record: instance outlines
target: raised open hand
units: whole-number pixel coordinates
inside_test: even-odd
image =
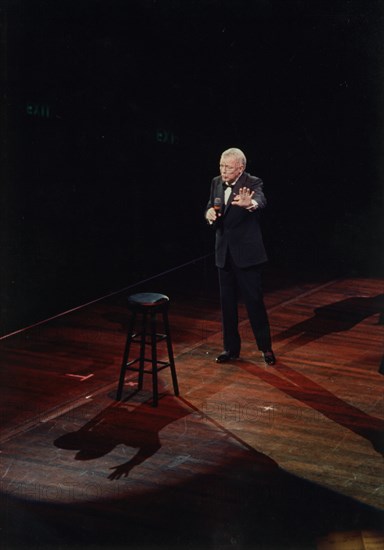
[[[233,200],[231,203],[232,205],[236,205],[241,207],[248,208],[253,205],[252,204],[252,198],[254,194],[254,191],[252,191],[248,188],[244,187],[239,189],[239,194],[235,195]]]

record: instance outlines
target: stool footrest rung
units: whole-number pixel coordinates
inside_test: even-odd
[[[133,364],[140,362],[140,358],[136,358],[126,364],[125,369],[131,371],[138,372],[140,371],[140,367],[132,367]],[[170,367],[170,362],[162,361],[157,359],[156,363],[161,366],[157,366],[157,371],[159,371],[165,368]],[[151,374],[154,371],[150,370],[142,369],[142,372]],[[150,359],[144,358],[143,361],[152,364],[152,360]]]
[[[135,333],[130,337],[131,342],[140,343],[141,343],[141,333]],[[155,338],[156,342],[164,341],[167,337],[167,335],[159,333],[155,333]],[[145,340],[145,344],[147,345],[151,345],[152,344],[151,340],[146,338]]]

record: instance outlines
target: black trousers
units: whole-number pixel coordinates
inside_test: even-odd
[[[269,321],[263,298],[261,275],[261,266],[253,266],[245,268],[240,268],[235,265],[229,253],[228,252],[226,264],[224,268],[218,268],[222,317],[224,349],[236,355],[240,354],[241,342],[238,326],[238,302],[241,297],[246,307],[251,327],[259,350],[264,351],[271,350],[271,338]]]

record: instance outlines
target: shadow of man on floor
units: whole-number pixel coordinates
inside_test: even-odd
[[[307,406],[319,412],[331,420],[370,441],[375,451],[384,456],[384,420],[370,415],[341,399],[319,384],[280,361],[275,369],[261,369],[249,364],[241,364],[242,368],[293,398],[303,403]]]
[[[79,429],[61,436],[54,441],[55,446],[62,449],[76,451],[75,460],[90,460],[100,458],[110,453],[120,444],[132,449],[137,449],[136,454],[126,462],[113,468],[113,472],[108,477],[113,480],[128,476],[132,469],[138,466],[156,454],[162,446],[160,435],[162,431],[169,445],[174,446],[176,450],[181,444],[184,455],[186,446],[195,445],[199,452],[203,452],[205,447],[211,447],[214,434],[222,434],[225,438],[241,444],[241,448],[251,453],[254,468],[261,468],[263,472],[277,467],[272,460],[251,448],[245,443],[207,415],[204,404],[209,397],[223,390],[228,384],[233,383],[237,376],[235,371],[225,377],[217,370],[206,375],[203,382],[185,393],[190,400],[165,393],[162,397],[160,407],[153,407],[150,400],[143,402],[131,399],[139,393],[143,399],[146,394],[133,389],[125,397],[130,399],[112,403]]]
[[[65,434],[54,441],[55,446],[62,449],[79,451],[75,456],[76,460],[90,460],[99,458],[108,454],[119,444],[123,444],[130,448],[138,449],[136,454],[124,464],[114,467],[109,479],[113,480],[128,476],[131,470],[152,456],[161,448],[160,433],[166,427],[194,412],[173,396],[165,396],[162,411],[151,406],[150,402],[137,403],[128,405],[127,403],[114,403],[99,413],[77,431]]]
[[[380,294],[372,297],[353,297],[316,308],[313,316],[279,333],[274,336],[274,344],[291,338],[296,337],[289,345],[290,348],[302,346],[310,342],[329,334],[347,331],[351,329],[365,319],[375,315],[379,313],[378,325],[384,325],[384,294]]]

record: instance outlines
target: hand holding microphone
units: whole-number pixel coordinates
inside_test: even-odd
[[[216,197],[214,200],[214,204],[213,207],[217,217],[221,215],[221,210],[222,202],[220,197]]]
[[[221,208],[222,202],[220,197],[215,197],[213,207],[209,208],[206,213],[206,217],[207,221],[211,224],[216,221],[219,216],[221,216]]]

